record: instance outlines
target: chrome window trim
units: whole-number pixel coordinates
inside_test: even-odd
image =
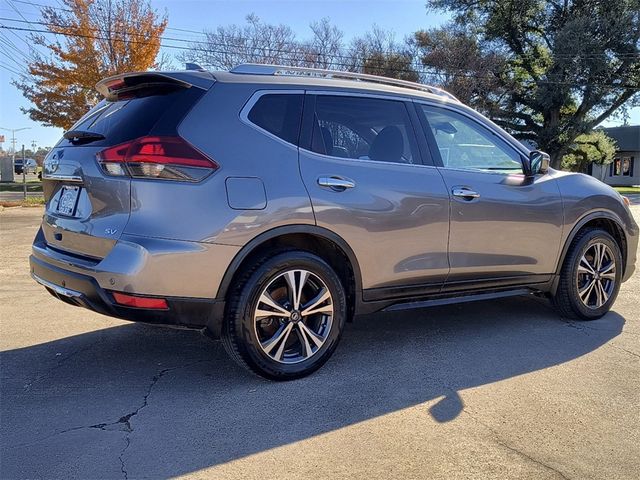
[[[400,102],[411,102],[412,98],[397,94],[399,95],[387,94],[382,94],[358,91],[330,90],[326,90],[307,90],[306,93],[310,95],[321,95],[338,96],[363,97]]]
[[[299,150],[302,153],[308,154],[326,159],[330,159],[334,160],[363,163],[369,165],[373,164],[388,165],[408,167],[423,167],[435,169],[437,167],[430,165],[426,165],[421,163],[417,164],[409,163],[398,162],[380,161],[365,159],[359,159],[343,157],[338,157],[319,153],[300,147]]]
[[[510,176],[515,175],[526,176],[524,172],[524,165],[523,170],[519,171],[515,171],[512,173],[507,173],[495,171],[491,171],[475,170],[470,168],[464,169],[466,168],[454,167],[447,167],[444,166],[440,167],[436,167],[442,170],[472,173],[489,175],[493,175],[495,176],[499,175],[504,176]]]
[[[277,94],[290,95],[295,94],[303,96],[303,104],[306,91],[303,89],[268,89],[266,90],[256,90],[249,98],[239,113],[239,117],[241,122],[255,129],[265,135],[287,147],[297,151],[299,147],[295,144],[288,142],[274,134],[268,131],[256,124],[250,121],[248,117],[249,113],[262,96],[270,94]],[[302,117],[301,119],[300,128],[302,128]]]

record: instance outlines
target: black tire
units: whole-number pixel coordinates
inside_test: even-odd
[[[573,241],[567,253],[561,270],[558,288],[552,300],[555,307],[563,317],[581,320],[594,320],[600,318],[609,311],[616,299],[620,286],[623,266],[620,248],[615,239],[606,231],[594,228],[590,228],[579,232]],[[578,270],[581,260],[587,252],[591,252],[595,244],[604,244],[610,251],[615,267],[615,276],[608,299],[600,306],[589,306],[585,305],[579,294],[579,286]],[[586,295],[588,299],[593,297],[594,293]],[[589,281],[587,276],[585,282]]]
[[[222,333],[222,342],[227,352],[238,364],[263,377],[273,380],[289,380],[299,378],[310,374],[322,366],[329,358],[337,347],[343,329],[347,314],[345,290],[338,276],[328,264],[319,257],[309,252],[297,250],[281,252],[256,263],[242,272],[228,298]],[[259,337],[263,331],[261,322],[266,321],[271,328],[279,329],[291,323],[295,323],[290,330],[295,332],[296,338],[285,337],[288,342],[295,344],[289,350],[295,351],[297,346],[301,358],[312,350],[305,350],[302,340],[304,327],[289,318],[279,318],[275,315],[258,320],[254,318],[258,305],[262,305],[261,312],[265,309],[264,302],[259,303],[260,296],[276,282],[282,282],[283,275],[293,270],[309,272],[309,282],[323,286],[330,294],[330,299],[326,301],[333,306],[333,315],[313,314],[308,317],[308,321],[324,322],[324,343],[311,354],[307,357],[294,363],[283,363],[271,357],[261,345]],[[296,310],[284,300],[285,306],[291,311]],[[302,311],[302,301],[300,301],[300,309],[295,311]],[[275,330],[274,339],[280,330]],[[307,319],[299,322],[306,323]],[[262,345],[266,344],[263,338]]]

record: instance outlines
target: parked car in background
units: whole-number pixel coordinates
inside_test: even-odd
[[[70,129],[45,159],[43,181],[46,209],[30,258],[32,277],[60,300],[114,317],[201,330],[222,341],[232,358],[255,373],[271,379],[285,380],[307,375],[324,364],[336,348],[346,322],[361,314],[529,294],[549,297],[560,315],[585,320],[600,318],[612,307],[621,284],[634,273],[639,232],[624,198],[607,185],[587,175],[553,171],[546,153],[531,151],[492,122],[440,89],[399,80],[351,73],[261,65],[242,65],[229,72],[190,71],[130,73],[105,79],[96,86],[105,98]]]
[[[23,159],[15,159],[14,164],[14,172],[17,174],[22,174],[24,169],[24,174],[36,173],[37,169],[37,164],[36,160],[29,158]]]

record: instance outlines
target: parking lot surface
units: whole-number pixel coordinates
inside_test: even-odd
[[[363,317],[348,326],[336,354],[321,370],[306,379],[285,383],[269,382],[250,375],[229,360],[220,345],[195,332],[173,330],[118,321],[57,301],[29,278],[28,255],[42,212],[41,208],[17,208],[0,211],[0,479],[41,478],[262,478],[497,478],[638,479],[640,468],[640,274],[623,285],[614,310],[600,320],[586,323],[561,319],[545,300],[530,296]],[[636,218],[640,217],[640,206],[634,206]]]

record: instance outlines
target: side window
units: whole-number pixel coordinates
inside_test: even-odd
[[[457,113],[442,108],[420,105],[424,114],[440,154],[444,167],[468,169],[493,172],[511,173],[522,170],[522,163],[520,154],[501,139],[473,120]]]
[[[297,145],[301,121],[303,98],[303,94],[286,94],[266,94],[261,96],[251,109],[247,117],[249,121],[263,129],[287,142]]]
[[[316,98],[316,105],[311,149],[316,153],[345,158],[413,164],[419,162],[416,143],[406,108],[403,102],[363,97],[319,95]]]

